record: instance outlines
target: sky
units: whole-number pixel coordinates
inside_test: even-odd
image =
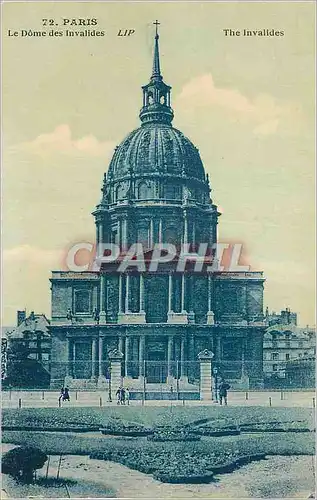
[[[94,242],[95,231],[92,211],[100,199],[103,174],[107,171],[113,150],[129,132],[139,126],[138,114],[142,104],[141,86],[147,83],[151,73],[154,29],[153,20],[160,19],[161,67],[165,82],[172,86],[172,105],[175,115],[173,125],[190,138],[199,149],[206,171],[210,175],[213,199],[222,214],[219,221],[219,241],[243,242],[252,269],[265,271],[264,305],[275,311],[288,307],[298,312],[300,325],[315,324],[315,242],[314,77],[314,2],[224,3],[145,3],[57,3],[27,2],[2,5],[3,74],[2,78],[3,122],[2,217],[3,325],[15,325],[17,309],[46,313],[50,317],[50,272],[61,268],[65,253],[73,242]],[[225,36],[224,29],[284,31],[284,36]],[[105,31],[105,36],[65,37],[65,29],[76,31],[87,29]],[[63,19],[97,19],[97,26],[63,26]],[[63,31],[63,36],[21,36],[21,29],[29,33],[51,29]],[[135,33],[128,37],[118,36],[119,30],[132,29]],[[43,19],[54,19],[55,27],[43,27]]]

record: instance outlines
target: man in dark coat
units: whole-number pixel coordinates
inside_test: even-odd
[[[228,390],[230,389],[230,385],[226,382],[223,380],[222,380],[219,386],[219,394],[220,404],[221,406],[224,399],[225,405],[227,405],[227,398]]]

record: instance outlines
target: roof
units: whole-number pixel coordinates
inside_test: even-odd
[[[16,339],[23,338],[25,332],[33,333],[35,334],[41,332],[47,337],[51,337],[48,331],[48,327],[50,323],[48,319],[46,318],[45,314],[35,314],[28,317],[18,326],[14,327],[9,337],[12,339]]]
[[[163,124],[158,122],[144,125],[129,134],[116,149],[110,164],[108,174],[108,182],[122,179],[129,176],[132,170],[134,177],[148,175],[164,175],[183,176],[196,179],[205,183],[205,177],[204,168],[198,150],[190,140],[181,132],[177,129],[169,125]]]

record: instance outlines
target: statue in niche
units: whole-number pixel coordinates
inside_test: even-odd
[[[189,200],[190,196],[190,191],[187,186],[184,186],[183,199],[184,204],[187,204]]]

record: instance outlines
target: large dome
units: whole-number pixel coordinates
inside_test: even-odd
[[[163,174],[193,178],[201,181],[205,180],[204,168],[197,148],[193,144],[183,133],[173,127],[169,124],[154,122],[143,124],[141,127],[131,132],[116,149],[110,164],[108,172],[108,180],[111,182],[127,177],[132,170],[135,177],[151,175],[158,175]]]

